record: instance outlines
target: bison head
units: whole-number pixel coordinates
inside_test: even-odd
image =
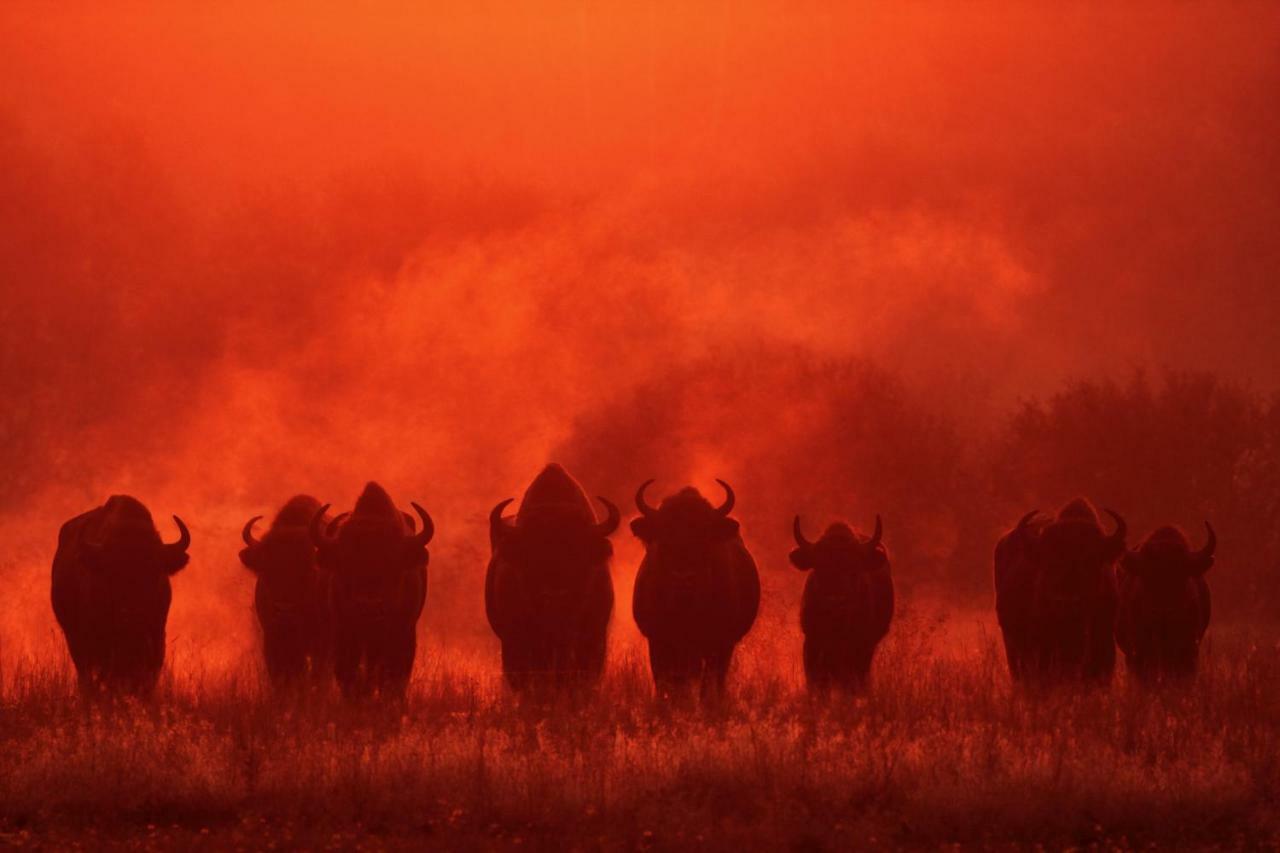
[[[118,571],[133,574],[158,574],[164,576],[173,575],[186,566],[189,560],[188,550],[192,536],[179,516],[172,516],[179,533],[178,541],[171,543],[162,542],[149,512],[140,502],[128,497],[114,496],[106,504],[106,512],[96,534],[86,539],[84,545],[88,563],[104,573]]]
[[[1124,553],[1127,523],[1115,510],[1103,510],[1115,521],[1115,530],[1109,534],[1104,532],[1096,512],[1088,501],[1076,499],[1066,505],[1052,521],[1036,522],[1037,511],[1033,511],[1023,517],[1014,532],[1041,568],[1041,579],[1048,597],[1060,599],[1080,599],[1088,594],[1101,569],[1111,565]]]
[[[1193,551],[1185,533],[1177,527],[1166,526],[1154,531],[1140,547],[1125,554],[1121,564],[1124,571],[1147,582],[1158,584],[1163,581],[1180,585],[1190,578],[1201,576],[1213,566],[1216,547],[1216,534],[1211,525],[1206,521],[1207,540],[1201,549]]]
[[[645,499],[645,490],[655,481],[651,479],[642,484],[637,491],[634,502],[642,515],[631,522],[632,533],[648,545],[661,542],[695,542],[708,544],[731,539],[739,535],[739,523],[728,516],[735,504],[735,495],[729,484],[719,479],[715,480],[725,490],[726,498],[719,507],[713,507],[694,487],[687,487],[662,501],[658,508],[651,507]]]
[[[832,524],[817,542],[810,542],[803,533],[800,516],[796,515],[793,524],[793,535],[797,546],[789,555],[791,563],[799,570],[852,572],[876,570],[888,560],[881,542],[883,529],[881,519],[877,514],[874,532],[870,538],[860,537],[848,525],[841,523]]]
[[[618,508],[604,497],[597,497],[607,512],[603,521],[585,520],[578,512],[559,512],[553,507],[524,507],[517,519],[504,518],[503,511],[514,499],[503,500],[492,509],[489,519],[491,545],[495,553],[514,563],[525,565],[577,565],[598,563],[612,556],[612,546],[608,538],[619,527],[620,515]]]
[[[434,533],[434,524],[429,514],[417,503],[410,503],[421,520],[421,529],[417,528],[410,516],[396,509],[387,493],[375,483],[369,483],[352,511],[325,522],[328,505],[321,506],[310,521],[310,537],[316,548],[317,563],[338,573],[362,577],[374,582],[378,577],[397,575],[403,570],[427,564],[426,548]]]
[[[261,538],[254,535],[254,528],[261,516],[251,517],[242,530],[242,538],[245,544],[239,555],[242,563],[255,574],[294,575],[309,573],[315,565],[315,548],[309,533],[309,524],[320,506],[314,497],[299,495],[290,500],[276,517],[267,534]]]

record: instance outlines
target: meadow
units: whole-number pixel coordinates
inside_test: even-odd
[[[81,703],[68,667],[28,660],[5,665],[0,713],[0,844],[53,847],[235,847],[520,849],[847,849],[1044,844],[1050,847],[1272,847],[1280,843],[1280,652],[1273,634],[1235,627],[1211,631],[1198,684],[1188,689],[1141,690],[1121,675],[1111,690],[1026,692],[1010,686],[997,636],[985,627],[957,640],[947,619],[911,615],[898,622],[877,659],[873,688],[863,696],[809,697],[794,663],[767,637],[754,637],[738,660],[728,696],[719,703],[671,705],[653,699],[645,660],[634,646],[618,651],[600,688],[587,694],[518,699],[506,692],[491,655],[461,650],[426,650],[405,708],[349,706],[328,692],[282,696],[265,689],[252,665],[240,673],[207,673],[178,661],[151,702]]]

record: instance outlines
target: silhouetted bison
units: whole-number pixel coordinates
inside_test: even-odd
[[[881,543],[882,523],[877,515],[874,534],[870,538],[858,535],[845,523],[833,523],[817,542],[809,542],[802,532],[800,516],[795,516],[793,533],[797,546],[790,554],[790,560],[797,569],[812,571],[805,584],[801,609],[801,624],[804,635],[803,658],[807,683],[812,690],[836,687],[858,690],[866,684],[875,648],[888,632],[894,611],[894,592],[889,559]]]
[[[514,521],[503,519],[502,512],[514,499],[507,499],[495,506],[490,515],[491,558],[486,575],[485,600],[487,619],[502,643],[503,672],[513,688],[523,688],[543,675],[552,684],[568,685],[599,679],[605,663],[608,624],[613,611],[614,593],[608,564],[613,550],[608,538],[620,524],[619,510],[605,498],[598,498],[607,510],[607,517],[598,523],[583,488],[560,466],[552,463],[543,470],[525,492]]]
[[[381,485],[368,483],[352,511],[326,524],[327,505],[315,512],[310,525],[311,538],[317,547],[317,563],[330,577],[330,601],[334,630],[334,672],[344,695],[351,697],[365,696],[376,692],[402,698],[410,676],[416,653],[416,624],[426,602],[428,545],[435,530],[429,514],[416,503],[411,504],[422,520],[422,530],[415,532],[410,517],[398,510]]]
[[[1115,670],[1114,626],[1118,600],[1113,566],[1125,549],[1126,523],[1115,511],[1105,510],[1116,521],[1116,530],[1109,536],[1104,533],[1092,504],[1080,497],[1065,505],[1054,520],[1037,519],[1034,511],[1024,516],[1014,530],[1002,537],[995,550],[996,607],[1011,674],[1017,680],[1050,681],[1064,679],[1082,679],[1108,684]]]
[[[1171,677],[1190,677],[1196,673],[1199,647],[1210,620],[1210,591],[1204,575],[1214,562],[1217,535],[1206,521],[1207,543],[1198,551],[1192,551],[1187,537],[1179,528],[1166,526],[1154,531],[1139,549],[1127,553],[1121,561],[1119,573],[1119,612],[1117,620],[1117,641],[1125,655],[1127,668],[1141,681],[1152,682]]]
[[[174,544],[163,544],[147,508],[131,496],[111,496],[106,504],[69,520],[61,528],[52,568],[52,603],[55,616],[65,635],[82,692],[99,686],[147,695],[154,689],[164,662],[166,621],[171,601],[170,577],[187,565],[190,534],[180,518],[173,516],[181,538]]]
[[[309,672],[315,678],[327,677],[332,671],[332,620],[329,610],[327,579],[317,566],[316,550],[309,533],[310,523],[320,509],[319,501],[309,495],[298,495],[289,500],[276,516],[268,532],[259,540],[254,537],[252,529],[261,516],[250,519],[241,533],[246,547],[239,552],[242,563],[256,575],[254,607],[262,632],[264,658],[271,681],[278,687],[294,683]]]
[[[633,614],[640,631],[648,639],[651,667],[659,694],[700,680],[704,689],[723,687],[736,645],[747,633],[756,619],[761,594],[757,566],[741,539],[738,522],[729,517],[736,497],[727,483],[717,480],[726,492],[726,501],[717,509],[690,486],[663,500],[657,510],[646,504],[644,494],[652,479],[639,487],[635,500],[642,515],[630,523],[633,532],[647,548],[634,587]]]

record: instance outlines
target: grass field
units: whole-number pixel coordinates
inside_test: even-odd
[[[401,847],[567,849],[842,849],[959,844],[991,847],[1040,841],[1048,845],[1273,847],[1280,843],[1280,650],[1247,631],[1218,631],[1199,682],[1191,690],[1146,692],[1121,680],[1109,691],[1024,694],[1010,688],[996,640],[988,635],[940,654],[936,624],[898,623],[877,662],[874,689],[865,697],[808,698],[791,663],[781,667],[757,646],[738,662],[729,699],[715,707],[668,707],[651,699],[646,665],[634,649],[620,654],[600,688],[590,695],[521,703],[504,692],[490,656],[428,651],[404,710],[350,707],[331,696],[277,697],[262,688],[256,675],[169,675],[153,703],[87,707],[74,698],[71,675],[64,667],[11,661],[4,669],[0,722],[0,844],[246,847]]]

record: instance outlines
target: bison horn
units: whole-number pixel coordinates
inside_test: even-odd
[[[1216,550],[1217,541],[1215,532],[1211,525],[1206,520],[1205,525],[1207,532],[1207,540],[1205,546],[1193,555],[1193,559],[1196,563],[1201,564],[1209,563],[1212,559]]]
[[[253,536],[252,528],[263,516],[255,516],[247,522],[242,531],[242,537],[246,545],[251,548],[260,545],[260,541]]]
[[[636,493],[635,500],[637,507],[644,516],[651,516],[656,512],[645,500],[644,494],[646,490],[655,480],[649,479],[640,485]]]
[[[174,514],[173,519],[179,531],[179,540],[175,543],[164,546],[184,554],[189,548],[191,541],[191,536],[187,527],[179,517]]]
[[[875,551],[879,546],[881,542],[883,531],[883,527],[881,517],[877,513],[875,526],[873,534],[867,545],[868,551]]]
[[[313,543],[318,547],[324,547],[333,545],[336,538],[332,530],[332,525],[339,520],[335,518],[328,527],[323,527],[322,523],[325,515],[331,505],[325,504],[316,512],[311,521],[310,528],[310,536]]]
[[[724,490],[726,494],[726,498],[724,502],[717,510],[721,515],[728,516],[735,504],[736,498],[733,490],[728,483],[720,479],[715,480]]]
[[[416,502],[411,502],[412,507],[422,521],[422,527],[420,532],[415,536],[415,544],[420,547],[424,547],[430,542],[434,535],[435,530],[433,521],[425,509]]]
[[[598,500],[607,508],[607,514],[606,519],[595,526],[595,530],[598,535],[605,537],[610,536],[618,528],[620,521],[620,513],[617,507],[608,500],[602,496],[598,496]]]
[[[798,546],[804,548],[812,547],[812,543],[805,537],[802,531],[801,518],[797,513],[793,521],[793,536]]]
[[[1116,529],[1109,538],[1110,542],[1115,545],[1122,551],[1124,544],[1127,533],[1127,524],[1122,516],[1110,508],[1104,510],[1116,522]]]
[[[1034,509],[1023,516],[1016,525],[1015,532],[1022,532],[1026,531],[1030,523],[1039,513],[1039,509]]]
[[[491,541],[495,544],[501,541],[503,534],[512,526],[503,517],[503,510],[516,499],[508,498],[498,503],[490,512],[489,519]]]

